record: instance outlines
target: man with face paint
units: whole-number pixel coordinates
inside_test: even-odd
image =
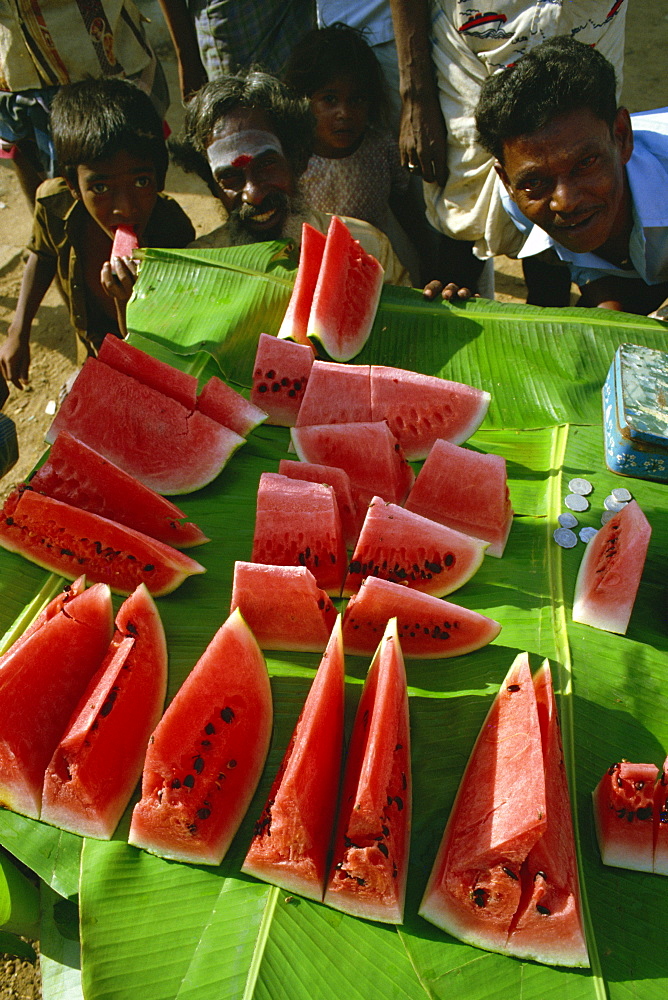
[[[185,169],[199,174],[222,204],[227,216],[224,224],[191,244],[199,248],[219,247],[288,238],[300,241],[303,221],[326,233],[331,216],[311,209],[300,194],[299,179],[307,164],[313,146],[313,124],[308,101],[296,98],[276,79],[256,70],[244,75],[225,77],[205,85],[187,105],[183,137],[170,144],[174,159]],[[354,238],[379,260],[385,271],[385,280],[393,284],[410,285],[410,279],[384,234],[366,222],[345,217],[345,221]]]

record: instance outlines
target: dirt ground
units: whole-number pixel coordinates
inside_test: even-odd
[[[20,460],[0,484],[0,502],[14,485],[24,479],[44,450],[44,435],[51,421],[53,406],[57,401],[61,387],[77,366],[75,338],[70,328],[66,311],[55,286],[46,295],[33,326],[31,384],[22,392],[12,387],[3,411],[15,421],[18,430]],[[629,0],[623,102],[632,112],[668,106],[668,79],[664,62],[668,48],[668,10],[655,0]],[[22,254],[31,229],[31,216],[9,161],[0,160],[0,336],[4,335],[15,308],[23,269]],[[220,210],[202,183],[172,166],[168,174],[166,188],[180,203],[193,221],[198,234],[210,231],[220,222]],[[180,130],[183,112],[178,95],[175,58],[156,0],[140,0],[140,5],[153,20],[148,29],[168,76],[173,103],[166,116],[174,133]],[[6,956],[0,967],[0,1000],[36,1000],[40,995],[39,970],[28,964]],[[496,263],[496,298],[507,301],[524,301],[525,290],[518,263],[501,257]]]

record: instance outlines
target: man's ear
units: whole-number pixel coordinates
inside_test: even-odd
[[[622,107],[617,110],[613,125],[613,138],[620,151],[623,166],[628,163],[634,147],[633,132],[629,113],[626,108]]]
[[[494,164],[494,168],[498,176],[502,182],[508,194],[514,202],[515,200],[511,185],[503,164],[497,159]]]

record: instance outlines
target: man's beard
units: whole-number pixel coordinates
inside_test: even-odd
[[[306,201],[300,192],[291,195],[281,192],[276,192],[267,196],[260,206],[243,205],[229,214],[227,221],[230,245],[245,245],[249,243],[264,242],[279,239],[295,239],[298,243],[301,239],[302,223],[308,219],[308,210]],[[255,216],[277,208],[283,209],[281,223],[272,229],[257,230],[252,227],[252,220]]]

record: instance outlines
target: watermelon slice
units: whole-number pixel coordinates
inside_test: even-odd
[[[322,653],[326,647],[336,618],[337,612],[327,594],[318,587],[312,573],[305,567],[274,566],[237,561],[234,567],[233,589],[230,610],[239,609],[261,648],[268,650],[287,650]]]
[[[246,437],[254,428],[267,419],[267,413],[245,398],[239,393],[216,376],[212,376],[204,386],[197,400],[197,409],[202,413],[221,424],[229,428],[241,436]]]
[[[343,537],[346,547],[353,548],[358,538],[361,525],[355,502],[352,495],[350,480],[346,472],[342,469],[334,467],[285,459],[280,459],[278,473],[297,480],[327,484],[333,488],[340,515]]]
[[[88,357],[46,435],[47,442],[52,443],[60,432],[67,431],[97,451],[158,493],[170,495],[195,491],[215,478],[237,448],[245,442],[243,438],[196,410],[192,412],[177,401],[94,358]]]
[[[217,866],[223,858],[249,806],[261,774],[269,746],[273,716],[271,690],[264,657],[238,609],[222,625],[172,701],[149,741],[142,781],[142,798],[133,811],[128,843],[170,859]]]
[[[574,621],[619,634],[626,634],[642,573],[652,528],[636,501],[632,500],[603,526],[586,546],[576,581],[572,616]]]
[[[4,657],[0,674],[0,803],[7,808],[34,818],[39,818],[44,774],[60,738],[86,686],[105,656],[113,633],[113,612],[109,587],[98,584],[67,601],[65,606],[45,622],[24,642],[17,641]]]
[[[344,701],[344,679],[345,671],[340,616],[336,623],[302,711],[261,815],[255,826],[254,836],[242,867],[243,871],[311,899],[322,901],[327,871],[328,854],[338,799],[343,743]]]
[[[655,801],[656,783],[660,774],[655,764],[641,764],[622,761],[611,766],[603,776],[593,793],[595,826],[602,862],[607,865],[648,872],[654,871],[654,850],[660,809],[655,818]]]
[[[313,349],[308,345],[294,343],[261,333],[259,338],[257,351],[253,368],[253,382],[250,399],[252,403],[263,410],[268,414],[267,423],[279,426],[294,426],[310,373],[314,357]]]
[[[140,777],[148,738],[160,719],[166,692],[167,674],[167,652],[164,632],[158,611],[145,586],[141,585],[121,606],[116,619],[116,630],[106,656],[84,693],[56,749],[45,774],[41,815],[42,821],[84,836],[110,839]]]
[[[307,223],[303,223],[301,241],[299,264],[291,297],[277,337],[283,339],[290,339],[301,344],[308,345],[307,332],[309,318],[326,242],[325,235]]]
[[[262,473],[259,485],[252,557],[253,562],[273,565],[304,566],[312,572],[318,586],[330,595],[339,596],[345,575],[347,560],[337,503],[331,486],[296,480],[273,473]]]
[[[398,505],[386,502],[379,497],[374,497],[368,508],[362,529],[350,563],[342,595],[349,596],[359,590],[362,580],[369,576],[406,584],[409,588],[440,597],[455,591],[474,575],[482,563],[487,543],[470,537],[406,510]]]
[[[346,762],[339,814],[333,847],[332,867],[324,898],[326,904],[356,916],[394,924],[402,924],[408,866],[411,820],[410,731],[405,669],[395,619],[391,619],[370,666],[357,711]]]
[[[115,230],[110,259],[116,257],[131,257],[133,253],[139,246],[138,238],[134,227],[123,225],[118,225]]]
[[[72,598],[83,592],[85,588],[85,576],[82,575],[71,583],[66,585],[62,592],[54,597],[10,647],[6,652],[0,655],[0,669],[10,653],[14,654],[18,648],[26,642],[28,638],[42,627],[45,623],[58,614]]]
[[[487,555],[502,556],[511,527],[513,514],[508,491],[505,459],[496,455],[475,452],[440,439],[434,443],[409,495],[405,505],[407,509],[464,533],[488,542]]]
[[[435,440],[442,438],[460,445],[476,431],[487,413],[491,397],[489,393],[464,384],[391,367],[372,366],[370,376],[371,404],[371,421],[387,420],[391,430],[400,443],[407,459],[414,460],[426,458]]]
[[[36,492],[124,525],[176,548],[185,548],[205,543],[208,539],[196,524],[188,521],[185,513],[173,503],[147,487],[64,430],[58,436],[52,446],[47,460],[30,480],[30,488]]]
[[[377,495],[389,502],[402,504],[415,479],[411,466],[406,462],[399,444],[385,421],[295,427],[290,432],[299,460],[338,467],[347,471],[353,490],[356,503],[361,510]]]
[[[189,410],[195,409],[197,402],[197,393],[198,383],[195,377],[157,359],[119,337],[106,335],[97,356],[99,361],[151,388],[176,400]]]
[[[668,875],[668,756],[664,761],[661,774],[656,784],[654,805],[655,817],[655,835],[654,848],[653,871],[658,874]]]
[[[205,572],[204,567],[181,552],[155,539],[110,520],[36,493],[29,489],[18,488],[8,497],[0,515],[0,545],[65,578],[76,579],[83,569],[89,580],[108,584],[113,591],[127,595],[143,582],[154,596],[170,593],[188,576]]]
[[[383,286],[384,272],[379,262],[362,248],[358,241],[354,240],[345,224],[337,216],[333,216],[329,225],[323,257],[314,294],[307,332],[309,340],[318,342],[334,361],[349,361],[361,351],[371,332]]]
[[[486,949],[551,964],[581,967],[589,964],[582,929],[571,816],[555,709],[547,665],[534,686],[526,653],[517,655],[486,717],[463,776],[419,911],[422,916],[461,940]]]
[[[408,658],[431,659],[451,657],[470,652],[487,644],[497,637],[501,629],[500,624],[482,615],[430,595],[411,590],[405,586],[370,576],[364,580],[359,592],[351,598],[344,614],[343,625],[344,648],[348,654],[371,655],[382,637],[388,620],[396,615],[398,622],[398,631],[404,656]]]
[[[341,364],[316,360],[313,364],[296,422],[296,426],[331,424],[335,423],[368,422],[372,420],[371,402],[370,365],[361,365]]]

